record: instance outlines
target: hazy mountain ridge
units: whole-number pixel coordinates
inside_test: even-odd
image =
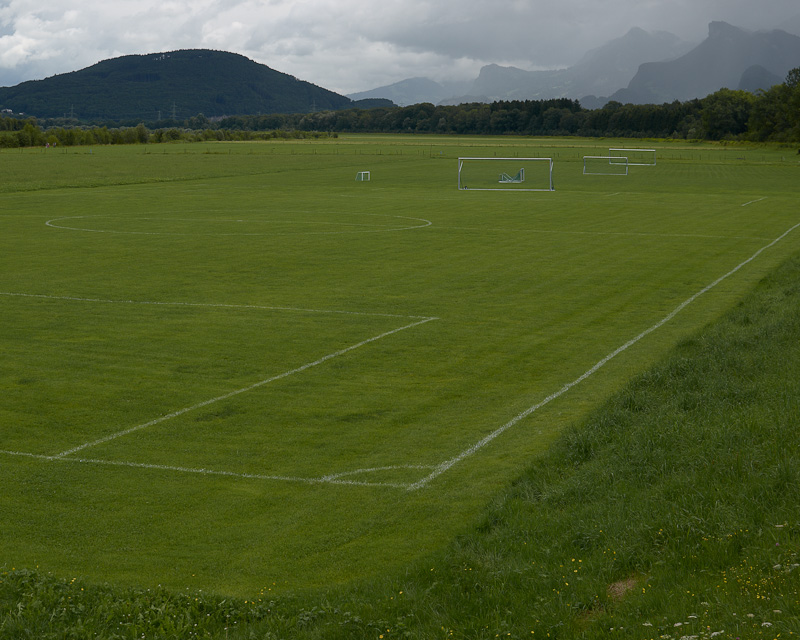
[[[722,88],[736,89],[746,84],[752,85],[756,76],[763,82],[772,82],[776,77],[780,83],[790,70],[800,65],[800,37],[781,30],[765,32],[749,32],[724,22],[712,22],[709,26],[708,38],[689,52],[674,60],[642,64],[628,86],[612,94],[609,99],[621,102],[639,104],[668,102],[676,100],[683,101],[704,97]],[[766,90],[772,85],[755,87]]]
[[[428,78],[418,77],[403,80],[392,84],[361,92],[354,93],[347,96],[353,100],[362,100],[380,98],[388,99],[400,106],[404,106],[426,102],[437,104],[455,96],[461,95],[469,91],[472,82],[450,83],[440,83]]]
[[[457,104],[465,102],[489,102],[500,100],[549,99],[563,97],[580,98],[589,94],[606,95],[626,85],[633,77],[641,63],[672,58],[683,54],[694,46],[665,31],[652,33],[634,27],[626,34],[588,52],[574,66],[556,70],[532,71],[493,64],[484,66],[474,81],[447,86],[422,77],[367,91],[348,95],[353,99],[367,97],[386,97],[401,105],[429,102],[437,104]]]
[[[172,117],[184,118],[202,113],[207,117],[250,114],[293,113],[349,108],[355,105],[349,98],[272,69],[238,54],[208,50],[182,50],[171,52],[124,56],[103,61],[81,70],[0,89],[0,108],[42,117],[74,117],[82,119],[168,119]]]
[[[771,72],[760,65],[753,65],[745,70],[741,76],[739,84],[736,88],[754,93],[759,90],[765,89],[783,82],[786,78]]]
[[[474,85],[474,94],[486,94],[492,99],[539,99],[563,97],[577,99],[589,94],[604,95],[628,83],[642,63],[672,58],[681,55],[690,49],[691,45],[666,32],[650,33],[635,27],[624,36],[590,51],[577,64],[563,70],[524,72],[506,75],[507,80],[517,80],[517,87],[501,80],[502,76],[492,67],[484,67]]]
[[[800,65],[800,37],[786,31],[748,32],[723,22],[711,22],[707,39],[698,45],[690,44],[667,32],[649,32],[634,27],[625,35],[586,53],[580,61],[568,68],[548,71],[531,71],[492,64],[483,67],[477,77],[463,94],[458,94],[431,80],[418,78],[414,84],[404,81],[351,96],[388,97],[400,105],[420,103],[451,104],[507,100],[566,98],[579,99],[586,108],[598,108],[610,100],[638,103],[659,103],[703,97],[724,87],[752,91],[768,88],[783,81],[788,71]],[[787,29],[800,32],[800,15],[795,22],[784,25]]]

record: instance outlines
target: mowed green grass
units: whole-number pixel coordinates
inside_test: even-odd
[[[656,167],[632,167],[629,176],[583,176],[582,156],[603,154],[620,141],[357,136],[321,141],[13,151],[0,154],[5,180],[0,189],[0,394],[1,567],[26,566],[118,584],[159,585],[249,596],[263,589],[306,589],[396,570],[442,546],[472,524],[488,500],[545,449],[562,428],[581,418],[684,338],[718,317],[800,245],[797,204],[800,165],[787,149],[661,144]],[[555,193],[468,192],[455,189],[458,156],[554,157]],[[354,182],[360,170],[371,170],[371,182]]]

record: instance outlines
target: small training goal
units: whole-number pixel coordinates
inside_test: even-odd
[[[370,181],[371,177],[370,171],[359,171],[356,176],[355,180],[360,182],[363,181]]]
[[[457,184],[459,190],[501,190],[524,191],[553,191],[553,158],[507,158],[485,157],[460,157],[458,161],[458,180]]]
[[[618,156],[583,156],[583,175],[628,175],[628,165],[627,158]]]

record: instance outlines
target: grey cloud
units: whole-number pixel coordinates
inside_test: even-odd
[[[112,56],[187,48],[213,48],[241,53],[276,69],[340,92],[354,92],[420,75],[443,80],[453,76],[475,76],[483,64],[507,64],[531,69],[567,66],[577,61],[586,51],[625,34],[631,27],[670,31],[685,39],[698,41],[704,37],[710,20],[724,20],[744,28],[773,28],[800,14],[797,0],[559,0],[436,0],[384,0],[378,3],[361,0],[197,0],[121,0],[111,3],[98,0],[62,0],[43,13],[37,0],[8,0],[0,9],[0,82],[40,77],[73,70]]]

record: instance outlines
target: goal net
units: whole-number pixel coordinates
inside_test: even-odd
[[[609,148],[609,156],[612,158],[626,158],[628,166],[656,166],[656,149],[621,149]]]
[[[583,175],[628,175],[628,165],[627,158],[618,156],[583,156]]]
[[[502,190],[525,191],[553,191],[553,158],[495,158],[463,157],[458,159],[458,190]]]
[[[356,181],[370,181],[371,177],[370,171],[359,171],[356,176]]]

